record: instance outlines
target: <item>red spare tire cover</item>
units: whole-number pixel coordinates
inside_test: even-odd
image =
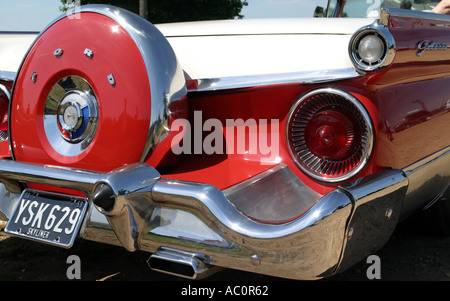
[[[168,136],[163,130],[170,128],[167,123],[171,121],[170,106],[184,98],[186,91],[183,73],[168,42],[153,25],[136,15],[122,9],[101,5],[89,5],[74,14],[63,15],[48,26],[37,38],[24,58],[13,89],[10,111],[10,140],[14,160],[59,165],[99,171],[109,171],[128,163],[148,161],[160,142]]]

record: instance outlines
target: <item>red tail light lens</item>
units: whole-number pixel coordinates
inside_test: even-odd
[[[305,141],[312,153],[319,157],[327,159],[333,159],[340,160],[345,159],[352,150],[355,144],[355,140],[359,134],[357,121],[352,116],[348,116],[348,114],[337,111],[329,110],[325,110],[314,115],[308,123],[305,129]]]
[[[370,156],[373,144],[373,131],[369,116],[359,101],[351,95],[342,91],[334,89],[320,89],[307,94],[298,101],[291,110],[288,122],[287,130],[288,146],[294,160],[303,171],[314,178],[331,182],[339,182],[350,178],[359,172],[365,165]]]

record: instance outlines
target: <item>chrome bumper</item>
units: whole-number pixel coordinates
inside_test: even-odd
[[[133,164],[106,174],[52,166],[36,165],[4,160],[0,160],[0,221],[7,221],[12,214],[23,187],[22,183],[30,182],[80,190],[88,196],[90,208],[79,235],[85,239],[124,246],[128,251],[141,250],[155,253],[153,259],[168,259],[180,262],[180,258],[194,262],[194,267],[205,267],[216,266],[293,279],[316,279],[330,276],[352,265],[382,247],[390,237],[399,219],[402,203],[408,187],[407,176],[400,170],[384,171],[345,185],[323,196],[311,191],[284,165],[274,167],[254,178],[223,191],[206,184],[176,181],[163,179],[155,169],[145,164]],[[287,223],[275,221],[295,217]],[[254,218],[272,221],[272,223],[258,222]]]

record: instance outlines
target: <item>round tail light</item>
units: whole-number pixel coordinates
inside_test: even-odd
[[[292,157],[297,164],[305,173],[314,178],[330,182],[339,182],[351,178],[363,169],[369,158],[373,147],[373,128],[368,114],[360,102],[351,95],[340,90],[332,89],[320,89],[307,94],[297,101],[291,110],[287,126],[287,132],[288,146]]]

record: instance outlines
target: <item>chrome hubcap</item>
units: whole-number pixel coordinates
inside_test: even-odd
[[[44,128],[48,140],[54,149],[59,153],[66,156],[75,156],[81,154],[90,144],[95,135],[98,121],[98,104],[93,90],[87,81],[78,76],[69,76],[61,79],[52,87],[46,101],[44,116]]]

